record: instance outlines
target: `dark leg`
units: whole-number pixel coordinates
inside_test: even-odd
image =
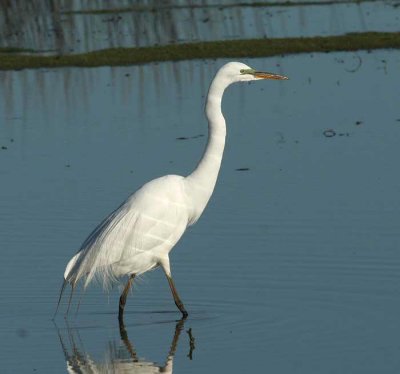
[[[188,314],[178,294],[171,276],[166,275],[175,303],[178,308],[181,312],[183,316],[183,319],[187,318]]]
[[[119,304],[119,313],[118,317],[120,324],[122,323],[123,325],[123,315],[124,309],[126,302],[127,296],[132,284],[133,280],[135,276],[133,273],[129,278],[122,293],[120,297]]]

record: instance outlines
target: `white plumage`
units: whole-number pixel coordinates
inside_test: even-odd
[[[221,111],[221,101],[225,87],[235,82],[265,79],[288,79],[282,75],[258,72],[244,64],[236,62],[232,62],[223,66],[217,73],[209,89],[206,106],[206,113],[209,123],[209,139],[204,154],[195,170],[187,177],[168,175],[148,182],[127,199],[124,203],[106,218],[87,238],[79,251],[68,263],[64,275],[64,283],[69,283],[73,288],[83,277],[85,287],[95,278],[99,279],[106,288],[113,282],[126,275],[131,276],[120,298],[119,318],[121,322],[128,291],[134,276],[142,274],[158,266],[162,267],[167,277],[176,304],[185,318],[187,313],[178,295],[172,279],[168,254],[180,238],[187,227],[197,221],[207,204],[215,186],[222,158],[225,143],[226,129],[225,121]]]
[[[106,288],[116,279],[128,274],[140,275],[162,264],[165,271],[170,275],[168,260],[168,253],[181,237],[189,222],[191,209],[190,202],[185,192],[184,177],[169,175],[153,180],[146,184],[131,196],[96,228],[83,244],[80,251],[74,256],[68,264],[64,276],[69,283],[74,284],[85,276],[85,287],[95,277],[99,279]]]

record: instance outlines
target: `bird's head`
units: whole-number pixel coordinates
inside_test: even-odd
[[[230,62],[223,66],[220,70],[218,74],[224,75],[226,79],[232,83],[246,81],[252,81],[264,79],[283,80],[289,79],[285,76],[273,73],[267,72],[262,72],[254,69],[250,67],[245,64],[238,62]]]

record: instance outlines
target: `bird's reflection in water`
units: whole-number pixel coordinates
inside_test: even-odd
[[[114,341],[110,341],[105,357],[102,361],[93,359],[85,350],[77,328],[70,328],[67,324],[68,338],[67,344],[58,328],[58,333],[61,344],[66,360],[68,373],[138,373],[142,374],[149,373],[173,373],[173,361],[179,338],[184,326],[184,320],[182,319],[176,324],[174,333],[164,365],[158,364],[139,357],[136,352],[135,347],[128,337],[127,331],[123,323],[119,324],[120,335],[123,345],[122,347],[118,347]],[[188,356],[192,354],[192,345],[190,345],[190,351]]]

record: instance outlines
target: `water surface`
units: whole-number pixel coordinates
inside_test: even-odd
[[[399,206],[398,145],[400,140],[399,79],[400,54],[397,50],[353,53],[317,54],[268,59],[247,59],[250,66],[289,75],[290,81],[235,85],[228,89],[223,104],[228,126],[227,145],[220,177],[213,197],[201,220],[190,229],[172,252],[172,271],[178,289],[190,315],[184,326],[177,325],[178,315],[162,272],[157,270],[140,278],[128,300],[125,325],[131,347],[121,338],[116,316],[118,289],[105,296],[98,287],[90,287],[84,296],[78,316],[65,322],[61,314],[53,325],[52,318],[65,264],[96,224],[139,186],[149,179],[168,173],[189,174],[203,152],[206,132],[203,104],[210,78],[224,61],[197,61],[117,68],[34,70],[0,73],[0,146],[1,206],[0,233],[3,254],[0,269],[0,320],[2,373],[65,372],[67,365],[120,373],[123,367],[143,373],[166,365],[176,373],[272,372],[283,373],[391,373],[399,371],[400,256],[398,249]],[[190,360],[189,327],[196,341]]]

